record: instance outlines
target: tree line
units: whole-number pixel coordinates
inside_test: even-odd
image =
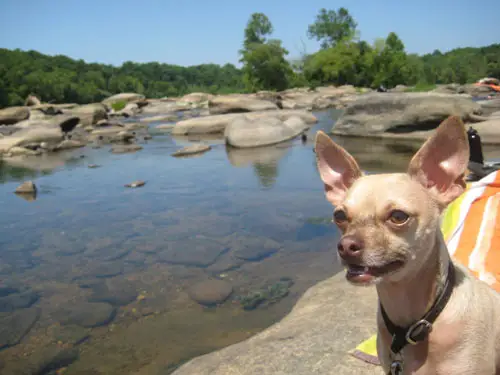
[[[478,48],[458,48],[444,53],[438,50],[421,56],[407,53],[403,42],[394,31],[370,44],[360,38],[357,23],[345,7],[334,10],[321,9],[312,24],[308,26],[307,36],[320,42],[320,50],[311,54],[304,54],[293,61],[288,60],[289,52],[282,45],[280,40],[272,38],[274,28],[268,17],[262,13],[252,14],[244,30],[244,38],[240,52],[242,69],[230,64],[221,65],[207,64],[186,67],[155,62],[147,63],[124,62],[120,67],[104,64],[88,63],[61,55],[50,56],[34,51],[0,49],[0,107],[21,105],[29,94],[35,94],[45,102],[62,103],[86,103],[99,101],[112,94],[123,92],[137,92],[151,98],[182,95],[192,92],[206,92],[217,94],[236,92],[253,92],[261,90],[282,90],[294,87],[315,87],[319,85],[336,85],[351,84],[356,86],[373,88],[383,85],[389,89],[399,84],[424,88],[437,84],[456,83],[472,83],[483,77],[500,77],[500,43]]]

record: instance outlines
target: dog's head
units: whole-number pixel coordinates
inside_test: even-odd
[[[414,275],[425,263],[434,247],[440,227],[440,215],[445,207],[462,193],[466,187],[464,177],[469,157],[468,141],[464,125],[458,117],[452,116],[442,123],[411,159],[407,173],[397,173],[364,176],[357,163],[347,151],[335,143],[323,132],[317,132],[315,146],[318,170],[324,185],[327,199],[335,206],[333,220],[340,229],[342,236],[338,244],[338,251],[343,263],[347,268],[347,279],[356,284],[368,284],[384,280],[396,282],[410,275]]]

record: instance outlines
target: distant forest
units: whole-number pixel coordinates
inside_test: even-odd
[[[0,49],[0,107],[21,105],[29,94],[36,94],[43,102],[62,103],[87,103],[100,101],[110,95],[122,92],[132,92],[141,93],[150,98],[158,98],[168,96],[179,96],[192,92],[206,92],[217,94],[266,90],[282,90],[295,87],[315,87],[319,85],[339,85],[348,84],[373,88],[383,84],[389,88],[399,85],[427,87],[437,84],[456,83],[471,83],[488,76],[500,78],[500,43],[478,48],[458,48],[444,53],[437,50],[430,54],[420,55],[406,53],[404,44],[396,33],[392,32],[371,44],[360,39],[356,22],[345,8],[334,10],[321,9],[313,23],[307,29],[307,37],[320,41],[322,49],[312,54],[305,54],[291,62],[287,57],[289,53],[282,45],[281,41],[271,37],[274,30],[271,21],[262,13],[252,13],[244,30],[242,48],[240,52],[242,69],[230,64],[223,65],[207,64],[185,67],[155,62],[143,63],[126,62],[119,67],[76,60],[62,55],[50,56],[34,51]]]

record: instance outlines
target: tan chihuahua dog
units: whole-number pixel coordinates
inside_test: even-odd
[[[464,179],[469,157],[469,147],[464,125],[459,117],[448,117],[412,158],[407,173],[378,174],[364,176],[354,158],[344,149],[336,144],[323,132],[317,132],[315,147],[318,170],[325,187],[326,198],[335,206],[333,217],[342,234],[338,247],[338,252],[347,271],[346,279],[357,285],[375,284],[379,298],[377,348],[379,359],[386,374],[453,375],[500,375],[500,295],[486,284],[470,274],[467,269],[451,260],[440,229],[440,216],[446,206],[461,194],[466,187]]]

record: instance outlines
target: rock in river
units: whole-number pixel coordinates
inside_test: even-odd
[[[27,181],[23,183],[16,188],[15,193],[20,194],[36,194],[37,190],[36,186],[33,181]]]
[[[21,121],[28,119],[30,116],[30,109],[27,107],[20,106],[18,107],[11,107],[0,109],[0,124],[9,125],[15,124]]]
[[[126,184],[123,186],[130,188],[134,188],[141,187],[145,185],[145,181],[140,180],[136,180],[131,183]]]
[[[63,324],[72,324],[88,328],[106,325],[113,320],[115,313],[115,309],[110,304],[101,302],[97,303],[82,302],[80,303],[73,304],[67,308],[62,309],[60,312],[56,314],[56,318]]]
[[[211,148],[211,146],[203,144],[193,144],[195,145],[187,146],[185,147],[172,153],[171,156],[178,157],[200,154],[209,151]]]
[[[272,117],[260,119],[249,119],[244,116],[235,120],[226,127],[224,134],[227,144],[238,148],[265,146],[280,143],[294,138],[308,129],[309,125],[304,122],[301,117],[295,116],[291,117],[284,121],[277,118]]]
[[[276,110],[279,108],[273,102],[265,100],[254,99],[245,95],[230,95],[228,96],[221,96],[213,98],[208,102],[210,114],[218,114],[235,113],[259,111]]]
[[[225,128],[236,119],[240,118],[243,116],[251,120],[267,118],[278,118],[282,121],[284,121],[291,117],[299,116],[305,123],[310,124],[317,123],[317,118],[309,112],[302,110],[276,110],[274,111],[251,112],[243,114],[229,114],[206,116],[193,118],[177,122],[175,126],[172,130],[173,135],[203,134],[220,133],[224,133]]]
[[[188,294],[192,299],[200,304],[208,306],[219,304],[224,302],[231,294],[233,290],[232,286],[227,282],[222,280],[214,279],[210,279],[198,283],[194,285],[189,289]]]
[[[191,360],[172,373],[175,375],[272,375],[302,375],[306,374],[325,375],[337,374],[342,375],[365,375],[384,374],[381,368],[354,358],[347,353],[376,331],[376,316],[377,300],[374,288],[362,288],[349,285],[346,281],[344,273],[339,274],[319,283],[305,292],[288,316],[274,325],[244,341]]]
[[[472,115],[480,112],[480,105],[474,102],[468,96],[431,93],[374,93],[361,96],[349,105],[332,129],[332,134],[343,135],[354,135],[358,136],[381,135],[385,133],[405,133],[432,129],[451,115],[457,115],[466,120]]]

